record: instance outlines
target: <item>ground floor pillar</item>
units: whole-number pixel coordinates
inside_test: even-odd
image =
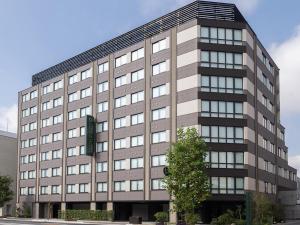
[[[176,223],[177,221],[177,214],[173,209],[173,202],[170,202],[169,207],[169,219],[170,223]]]
[[[63,202],[61,204],[61,211],[65,211],[66,209],[66,204],[67,203]]]
[[[113,211],[113,202],[107,202],[107,211]]]
[[[38,203],[33,203],[33,213],[32,211],[33,215],[32,214],[33,217],[34,218],[38,219],[39,217],[40,208],[40,204]]]
[[[96,210],[96,203],[95,202],[91,202],[90,205],[90,210]]]

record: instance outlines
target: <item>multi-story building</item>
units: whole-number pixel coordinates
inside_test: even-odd
[[[14,215],[15,211],[16,201],[16,195],[17,189],[16,191],[17,171],[16,172],[17,164],[17,154],[18,144],[17,135],[14,133],[4,131],[0,131],[0,176],[9,176],[12,180],[13,181],[10,188],[14,193],[14,198],[10,201],[5,203],[3,207],[0,207],[0,217],[5,216],[10,216]]]
[[[116,219],[127,219],[131,215],[142,215],[144,220],[152,220],[154,212],[169,209],[170,198],[162,183],[165,154],[171,143],[176,141],[176,129],[182,127],[196,127],[209,146],[208,160],[210,164],[208,171],[210,179],[212,196],[203,206],[204,220],[208,220],[222,211],[224,206],[231,207],[244,202],[245,191],[254,191],[265,192],[275,198],[280,190],[291,190],[296,188],[296,170],[290,167],[287,160],[287,148],[284,141],[284,127],[280,124],[279,79],[279,69],[235,5],[221,3],[196,1],[181,8],[32,76],[32,87],[19,92],[19,134],[18,203],[29,202],[36,217],[45,217],[50,201],[54,217],[59,209],[114,209]],[[97,122],[96,153],[86,154],[85,142],[87,114],[93,116]]]

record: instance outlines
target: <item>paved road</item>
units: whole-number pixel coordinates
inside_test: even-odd
[[[89,225],[94,225],[97,223],[92,223],[76,222],[74,223],[70,222],[54,221],[48,222],[50,221],[37,221],[23,220],[5,219],[0,219],[0,225],[78,225],[82,224]],[[115,223],[111,223],[109,222],[105,223],[101,222],[97,224],[108,225],[124,225],[124,223],[119,223],[121,224]]]

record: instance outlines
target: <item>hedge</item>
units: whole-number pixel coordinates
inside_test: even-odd
[[[68,220],[89,220],[108,221],[112,221],[113,219],[113,211],[99,210],[66,210],[64,211],[59,211],[58,214],[58,218]]]

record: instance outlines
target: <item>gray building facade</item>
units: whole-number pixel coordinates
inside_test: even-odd
[[[10,216],[14,215],[16,207],[17,191],[16,187],[17,185],[17,170],[16,170],[18,163],[18,159],[17,155],[18,145],[17,135],[14,133],[4,131],[0,131],[0,175],[3,176],[9,176],[13,181],[11,186],[11,190],[14,192],[14,196],[12,200],[9,202],[5,203],[4,207],[0,208],[0,216]]]
[[[32,87],[19,92],[19,132],[18,203],[27,202],[31,207],[35,217],[47,217],[47,207],[51,202],[52,216],[57,217],[57,210],[86,208],[93,209],[114,209],[115,219],[126,220],[132,215],[142,215],[144,220],[152,220],[155,212],[170,209],[170,197],[164,189],[162,181],[165,164],[165,154],[171,143],[176,141],[176,128],[195,127],[208,144],[209,150],[208,158],[212,197],[204,204],[201,210],[207,221],[224,210],[221,203],[225,202],[228,207],[233,207],[244,202],[246,190],[264,192],[275,198],[279,191],[296,189],[296,170],[288,165],[287,156],[287,148],[284,142],[284,128],[280,123],[280,108],[279,69],[273,61],[235,5],[200,1],[196,1],[181,8],[39,73],[32,76]],[[97,120],[97,147],[94,156],[85,156],[85,115],[92,115]],[[26,163],[25,157],[34,159]],[[23,175],[30,172],[32,177]]]

